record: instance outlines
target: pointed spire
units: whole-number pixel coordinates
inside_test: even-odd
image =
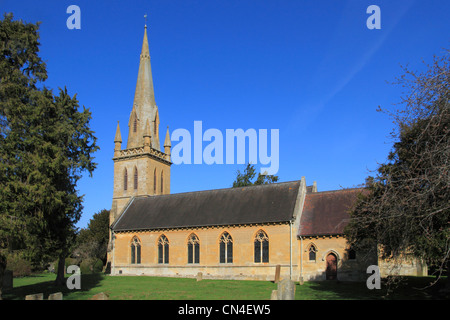
[[[169,126],[167,126],[167,130],[164,144],[164,147],[171,147],[171,143],[169,130]]]
[[[152,121],[154,120],[158,110],[155,101],[153,82],[148,41],[147,32],[147,26],[145,26],[141,52],[140,56],[140,60],[133,107],[135,110],[137,117],[140,121],[140,128],[138,128],[139,136],[134,142],[129,143],[129,148],[143,145],[142,136],[144,132],[147,119],[150,119],[150,132],[154,133],[159,131],[154,128],[155,123]],[[153,137],[154,148],[159,149],[159,137],[154,134]]]
[[[150,126],[149,119],[147,119],[146,124],[144,131],[144,133],[143,137],[151,137],[151,131]]]
[[[148,41],[147,32],[147,27],[145,27],[144,35],[140,57],[140,61],[137,81],[135,95],[134,104],[141,108],[146,104],[150,104],[153,106],[155,106],[154,92],[152,74],[150,61],[150,57]]]
[[[118,120],[117,126],[114,142],[119,142],[121,143],[122,141],[120,129],[119,122]]]
[[[149,47],[148,43],[147,30],[147,26],[145,25],[144,37],[142,46],[140,58],[141,60],[146,59],[150,59]]]
[[[144,152],[150,152],[150,150],[152,143],[151,138],[151,134],[149,121],[147,118],[146,125],[144,131],[143,138],[144,136]]]

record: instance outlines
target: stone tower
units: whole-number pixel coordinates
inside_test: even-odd
[[[171,147],[169,129],[167,129],[164,145],[164,151],[161,151],[160,145],[158,108],[155,100],[146,25],[145,27],[134,100],[128,123],[128,137],[126,149],[122,149],[122,140],[120,128],[118,122],[114,141],[115,145],[114,152],[114,178],[113,199],[110,217],[110,225],[119,217],[123,210],[134,196],[170,194],[170,168],[171,164],[170,151]]]

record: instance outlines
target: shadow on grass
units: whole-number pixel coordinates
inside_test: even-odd
[[[381,299],[383,294],[378,290],[369,290],[366,286],[366,284],[361,282],[323,281],[319,281],[315,282],[306,282],[302,285],[297,285],[296,292],[296,299],[305,300],[366,300]]]
[[[57,286],[53,283],[57,275],[37,275],[26,277],[30,279],[37,280],[36,283],[26,284],[18,286],[14,285],[14,288],[8,290],[4,290],[2,296],[3,300],[24,300],[27,295],[43,293],[44,295],[44,300],[47,300],[50,294],[60,292],[63,294],[64,299],[69,298],[76,291],[77,294],[90,291],[92,289],[100,285],[100,281],[104,278],[103,274],[98,273],[94,274],[81,274],[81,290],[72,290],[68,289],[66,285],[61,286]],[[68,277],[66,277],[67,282]]]
[[[434,279],[433,277],[403,277],[401,282],[394,285],[387,282],[386,279],[382,279],[381,289],[368,289],[365,282],[328,281],[306,282],[302,285],[297,285],[296,290],[296,299],[303,300],[388,300],[426,300],[445,299],[440,292],[444,285],[445,279],[441,279],[436,285],[429,286]]]

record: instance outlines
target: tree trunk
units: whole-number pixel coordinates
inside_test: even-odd
[[[57,270],[57,276],[54,283],[55,283],[56,286],[65,286],[66,284],[64,276],[65,272],[65,255],[63,254],[61,254],[58,261]]]
[[[448,292],[450,292],[450,258],[447,262],[447,279],[445,287],[445,290]]]
[[[2,254],[0,252],[0,300],[2,300],[2,295],[3,283],[3,279],[4,273],[6,269],[7,262],[6,257]]]

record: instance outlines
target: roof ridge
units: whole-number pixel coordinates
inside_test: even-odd
[[[334,190],[329,190],[323,191],[311,192],[307,194],[309,195],[319,194],[328,193],[335,193],[343,191],[350,191],[363,190],[366,188],[362,187],[356,187],[352,188],[346,188]]]
[[[285,184],[289,184],[300,183],[300,180],[292,180],[294,181],[289,181],[276,183],[272,183],[260,185],[254,185],[238,187],[220,188],[203,190],[191,191],[181,192],[168,194],[154,195],[146,195],[136,196],[136,199],[141,198],[157,197],[161,197],[181,195],[196,193],[221,191],[221,190],[225,191],[226,190],[233,191],[242,188],[253,187],[258,188],[273,187],[277,185]]]

